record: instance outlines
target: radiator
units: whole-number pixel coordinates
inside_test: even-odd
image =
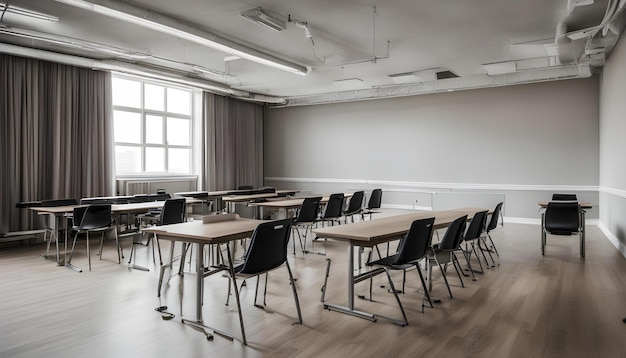
[[[117,179],[117,189],[118,195],[152,194],[157,192],[159,190],[163,190],[168,193],[171,194],[178,192],[197,191],[197,177],[193,176],[188,177],[170,178],[153,178],[131,179]]]

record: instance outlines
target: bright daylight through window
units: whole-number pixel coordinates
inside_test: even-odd
[[[114,137],[117,175],[150,174],[192,174],[192,90],[177,88],[161,84],[147,82],[139,79],[114,76],[112,81],[113,93]]]

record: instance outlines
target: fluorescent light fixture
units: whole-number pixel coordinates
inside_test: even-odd
[[[241,16],[252,22],[265,28],[271,30],[278,32],[286,29],[286,22],[271,15],[266,12],[259,6],[259,7],[242,12]]]
[[[201,66],[197,65],[192,65],[193,70],[199,72],[208,74],[224,78],[232,78],[233,76],[227,73],[215,70]]]
[[[310,71],[307,67],[283,60],[231,41],[203,31],[181,24],[173,19],[139,8],[117,1],[101,1],[111,7],[108,7],[85,1],[79,0],[57,0],[55,1],[86,9],[100,14],[118,19],[183,39],[191,41],[210,48],[246,59],[264,65],[300,75],[305,75]],[[125,12],[112,7],[125,8]],[[161,21],[156,21],[157,17]],[[146,16],[150,13],[150,17]]]
[[[490,76],[502,74],[513,73],[517,71],[517,66],[515,61],[510,61],[506,62],[502,62],[486,64],[481,65],[486,70],[488,75]]]
[[[50,21],[56,22],[60,21],[58,17],[26,9],[18,7],[12,5],[0,4],[0,13],[6,10],[6,12],[33,18]]]
[[[392,82],[400,84],[403,83],[407,83],[416,82],[418,81],[418,77],[413,73],[415,72],[407,72],[403,73],[399,73],[397,74],[387,75],[394,81]]]
[[[152,56],[148,53],[125,49],[104,44],[86,41],[74,38],[66,37],[30,30],[23,29],[12,27],[0,27],[0,34],[4,34],[26,38],[55,44],[80,49],[90,51],[102,52],[133,59],[145,59]]]
[[[349,79],[334,80],[334,85],[343,90],[351,89],[360,88],[362,87],[364,83],[362,79],[358,78],[347,78]]]

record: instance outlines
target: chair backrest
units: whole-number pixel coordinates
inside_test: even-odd
[[[163,194],[155,193],[157,194],[149,194],[148,196],[150,200],[148,201],[165,201],[171,198],[170,194],[165,193]]]
[[[67,199],[63,199],[43,200],[41,202],[41,206],[44,207],[54,207],[65,206],[78,205],[78,200],[73,198],[65,198]]]
[[[319,210],[322,197],[309,197],[305,198],[296,218],[295,217],[294,223],[301,223],[305,222],[307,223],[314,222],[317,218],[319,214]]]
[[[353,194],[349,201],[348,206],[345,212],[345,214],[349,214],[358,213],[362,208],[364,196],[364,191],[358,191],[354,193]]]
[[[398,250],[398,254],[394,263],[399,265],[402,264],[412,263],[422,258],[426,255],[428,247],[430,246],[433,229],[433,226],[435,218],[427,218],[413,221],[408,232],[402,241]]]
[[[109,227],[111,224],[111,204],[91,204],[86,207],[78,207],[74,209],[74,215],[78,214],[79,215],[74,217],[75,223],[78,223],[78,230],[91,230]],[[81,208],[85,208],[83,212],[81,214]]]
[[[486,228],[487,233],[488,232],[496,228],[498,223],[498,221],[500,214],[501,208],[503,204],[503,202],[499,202],[496,206],[491,216],[491,218]]]
[[[441,250],[453,250],[457,249],[461,242],[467,219],[467,214],[454,220],[448,227],[441,241],[437,247]]]
[[[553,194],[552,199],[554,201],[577,201],[577,196],[574,194],[563,194],[555,193],[557,194]]]
[[[381,207],[382,199],[382,189],[374,189],[371,194],[369,200],[368,199],[367,209],[376,209]]]
[[[167,199],[164,204],[163,208],[160,215],[159,225],[164,225],[180,223],[184,222],[186,202],[185,198],[178,198],[176,199]]]
[[[467,230],[463,239],[465,241],[473,240],[479,238],[485,226],[486,218],[488,211],[481,211],[476,213],[475,213],[467,228]]]
[[[545,230],[556,235],[570,235],[578,231],[580,227],[580,210],[578,202],[565,201],[563,202],[556,201],[549,202],[545,212],[544,223]]]
[[[246,253],[244,264],[239,272],[252,275],[262,273],[273,269],[282,265],[287,259],[287,245],[289,240],[293,219],[289,218],[288,219],[278,220],[259,224],[255,230],[252,236],[249,247]]]
[[[324,219],[338,218],[341,217],[343,205],[344,197],[344,193],[337,193],[335,194],[331,194],[327,203],[326,204],[324,212],[321,217]]]
[[[251,185],[239,185],[237,188],[237,190],[251,190],[255,188]]]

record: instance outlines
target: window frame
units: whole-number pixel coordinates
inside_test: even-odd
[[[200,144],[195,135],[201,115],[198,111],[197,101],[202,90],[169,82],[124,74],[112,73],[113,78],[132,81],[140,83],[140,108],[112,104],[112,113],[120,111],[139,114],[140,120],[140,134],[139,143],[123,142],[117,142],[114,134],[113,138],[114,156],[117,163],[117,148],[120,146],[140,148],[141,163],[139,172],[128,172],[120,173],[116,163],[114,169],[116,178],[139,177],[170,177],[196,175],[197,158]],[[167,143],[167,127],[168,118],[189,120],[189,128],[188,137],[189,145],[171,144]],[[189,92],[189,114],[183,114],[167,111],[167,104],[168,88]],[[169,149],[185,149],[189,150],[188,172],[170,172]],[[163,87],[163,98],[164,110],[145,109],[146,100],[145,95],[145,88],[146,84]],[[146,151],[150,148],[164,149],[164,156],[163,161],[164,171],[146,171]],[[162,143],[147,143],[147,120],[149,116],[162,117],[161,129]],[[115,118],[113,117],[113,126],[115,135]]]

